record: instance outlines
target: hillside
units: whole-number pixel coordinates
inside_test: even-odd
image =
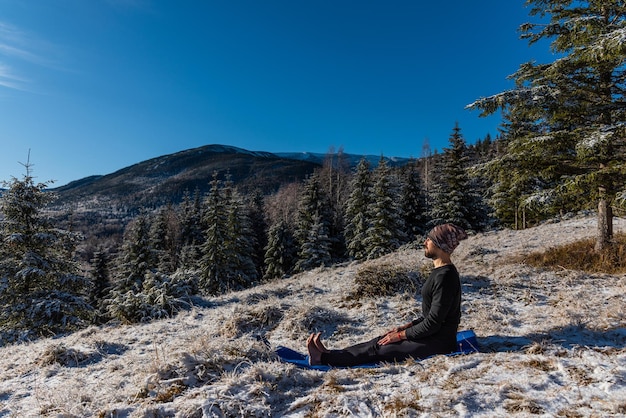
[[[55,205],[73,204],[71,205],[98,207],[98,202],[103,202],[102,206],[107,206],[112,202],[116,205],[127,205],[131,208],[180,202],[185,191],[193,193],[196,189],[203,193],[209,190],[209,183],[215,171],[223,180],[228,174],[232,181],[245,191],[259,188],[265,191],[274,191],[283,183],[302,180],[319,165],[313,162],[284,158],[265,152],[255,152],[224,145],[208,145],[146,160],[104,176],[93,176],[78,180],[54,189],[59,198]]]
[[[320,330],[330,348],[345,346],[374,336],[419,314],[419,304],[409,295],[360,299],[350,298],[356,276],[363,267],[420,272],[429,265],[420,249],[405,248],[379,260],[315,270],[248,290],[208,299],[198,306],[171,319],[135,326],[113,325],[93,327],[68,336],[0,348],[0,417],[158,417],[289,416],[293,417],[384,416],[465,416],[470,417],[517,416],[609,417],[626,415],[626,321],[623,296],[626,292],[626,276],[594,275],[561,269],[557,271],[539,270],[513,261],[512,257],[570,242],[595,234],[595,218],[580,217],[520,231],[503,230],[476,235],[463,242],[452,257],[461,274],[464,295],[462,329],[475,329],[483,352],[459,357],[438,356],[418,362],[385,365],[375,369],[336,369],[326,373],[300,369],[280,362],[255,336],[264,335],[272,344],[303,350],[308,333]],[[626,219],[615,219],[616,232],[626,232]]]
[[[214,172],[219,174],[220,180],[228,176],[244,192],[259,189],[265,192],[273,192],[282,184],[302,180],[323,164],[327,155],[312,153],[272,153],[261,151],[251,151],[227,145],[213,144],[162,156],[140,162],[106,175],[91,176],[73,181],[66,185],[52,189],[59,195],[55,206],[72,205],[78,208],[87,206],[91,207],[106,206],[112,202],[116,205],[126,205],[133,209],[138,207],[180,202],[185,191],[191,192],[198,190],[202,193],[207,192]],[[363,156],[344,154],[348,164],[354,168],[363,157],[369,160],[373,168],[377,164],[381,156]],[[391,166],[402,166],[410,160],[405,158],[385,158]]]

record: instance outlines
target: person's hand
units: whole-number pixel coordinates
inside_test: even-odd
[[[385,333],[384,335],[387,335],[393,333],[397,333],[405,330],[412,326],[412,323],[407,323],[407,324],[393,328]]]
[[[387,331],[384,335],[392,334],[393,333],[397,333],[403,330],[403,328],[401,327],[396,327]]]
[[[378,342],[379,345],[385,345],[398,342],[402,340],[406,339],[406,335],[405,331],[401,331],[393,332],[389,332],[382,337]]]

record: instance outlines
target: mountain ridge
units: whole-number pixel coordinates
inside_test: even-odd
[[[72,181],[62,186],[51,188],[59,197],[59,204],[76,203],[83,199],[92,200],[98,198],[120,199],[151,205],[163,204],[166,197],[174,203],[180,201],[185,191],[207,191],[209,182],[214,172],[218,173],[222,179],[228,177],[237,185],[245,190],[259,188],[266,192],[274,191],[283,183],[302,180],[323,164],[328,154],[305,152],[286,152],[274,153],[263,151],[252,151],[233,146],[221,144],[210,144],[148,159],[131,165],[105,175],[93,175]],[[376,166],[381,158],[385,158],[388,164],[394,166],[406,164],[411,159],[405,158],[368,155],[343,154],[350,167],[354,167],[363,158],[367,159],[371,166]]]

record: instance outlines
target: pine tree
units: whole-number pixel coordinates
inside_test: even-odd
[[[158,271],[167,274],[171,274],[176,270],[178,263],[179,233],[178,228],[178,220],[174,211],[169,204],[168,206],[161,208],[154,218],[151,224],[149,233],[150,245],[154,252],[156,259],[156,267]]]
[[[232,182],[228,180],[222,184],[215,172],[211,185],[211,189],[205,203],[204,217],[203,221],[207,228],[204,234],[207,240],[202,244],[201,275],[199,286],[202,293],[214,295],[230,290],[242,289],[251,286],[259,277],[253,260],[254,250],[254,238],[250,225],[250,220],[243,203],[241,196],[234,190]]]
[[[253,240],[252,259],[257,268],[257,274],[260,278],[263,274],[263,269],[266,247],[268,243],[268,226],[265,217],[264,206],[264,197],[262,193],[258,188],[252,194],[251,198],[247,202],[247,211],[250,222],[250,228]]]
[[[2,183],[9,189],[4,191],[0,203],[3,218],[0,224],[0,255],[0,344],[57,334],[77,329],[85,325],[90,318],[90,307],[86,300],[86,296],[89,280],[81,274],[78,263],[71,258],[79,238],[77,234],[54,227],[42,211],[55,197],[53,193],[47,190],[49,183],[35,183],[30,171],[32,166],[26,163],[26,174],[22,180],[15,179]]]
[[[276,224],[271,227],[268,234],[268,241],[266,248],[264,261],[265,267],[265,273],[263,277],[266,280],[282,277],[290,273],[294,266],[295,262],[296,254],[294,250],[294,239],[287,223],[283,220],[279,220]]]
[[[202,218],[203,220],[202,206],[200,192],[196,188],[193,198],[187,190],[184,194],[182,202],[179,209],[180,223],[180,244],[181,248],[180,253],[180,266],[186,269],[194,269],[198,267],[201,256],[201,245],[205,240],[204,236]]]
[[[319,262],[328,263],[331,261],[331,243],[329,235],[329,228],[332,216],[329,210],[328,198],[321,187],[318,176],[314,174],[307,181],[305,185],[298,212],[296,235],[299,251],[296,266],[296,271],[304,271],[301,269],[307,269],[320,266]]]
[[[305,271],[313,269],[317,267],[330,265],[331,261],[330,251],[331,243],[328,234],[328,222],[324,220],[319,212],[313,217],[313,222],[307,238],[302,245],[299,256],[299,259],[295,266],[296,271]]]
[[[104,301],[107,297],[112,286],[110,278],[109,262],[108,257],[104,250],[101,248],[93,253],[93,257],[90,262],[92,268],[91,273],[91,279],[92,279],[89,298],[91,306],[99,310],[104,306]]]
[[[157,261],[150,240],[148,218],[146,214],[140,214],[136,219],[127,226],[121,249],[117,257],[114,286],[116,291],[123,292],[134,292],[139,291],[142,287],[142,283],[147,272],[155,268]]]
[[[224,243],[226,251],[228,267],[226,273],[229,284],[228,288],[239,289],[249,287],[255,282],[258,276],[256,266],[254,262],[254,255],[255,241],[252,230],[250,226],[250,218],[246,211],[242,197],[234,190],[232,182],[228,181],[224,190],[226,206],[228,214],[227,234],[227,239]]]
[[[477,194],[475,186],[472,182],[467,171],[468,165],[467,147],[457,122],[449,139],[450,147],[444,149],[443,156],[435,169],[438,173],[437,177],[438,181],[433,186],[433,192],[431,196],[431,225],[435,225],[450,222],[468,230],[482,230],[486,223],[487,213],[481,197]]]
[[[224,243],[229,239],[227,227],[228,223],[228,213],[225,200],[221,190],[221,182],[218,178],[217,172],[214,172],[210,191],[205,201],[205,206],[203,220],[203,224],[208,228],[204,231],[205,241],[201,246],[202,256],[200,265],[201,271],[201,277],[198,286],[200,290],[203,294],[213,295],[220,294],[229,288],[226,279],[228,268],[228,255]]]
[[[357,166],[355,175],[350,184],[351,193],[346,204],[345,234],[349,256],[359,260],[367,258],[368,250],[367,252],[366,241],[368,231],[371,225],[370,213],[369,209],[372,199],[372,179],[369,162],[363,157]]]
[[[513,76],[517,84],[514,89],[478,100],[468,107],[482,110],[482,114],[489,114],[514,107],[524,120],[542,128],[538,131],[514,138],[514,151],[541,158],[538,164],[541,176],[550,177],[558,174],[558,181],[538,191],[533,201],[553,202],[577,200],[583,198],[590,204],[595,204],[598,211],[596,249],[600,250],[611,240],[613,217],[612,206],[626,187],[626,142],[624,102],[626,94],[625,85],[626,39],[623,35],[626,12],[623,2],[605,0],[576,2],[559,0],[528,0],[531,10],[530,14],[550,18],[549,24],[528,23],[521,26],[521,36],[532,44],[542,40],[552,40],[551,48],[560,58],[549,64],[524,63]]]
[[[128,323],[146,322],[153,319],[169,317],[188,305],[187,299],[191,293],[192,286],[186,278],[174,278],[159,271],[157,267],[159,263],[158,254],[152,244],[149,221],[147,214],[140,214],[135,220],[128,225],[118,259],[115,275],[116,279],[103,304],[104,309],[109,317]]]
[[[530,216],[545,207],[531,204],[531,198],[537,190],[545,189],[544,184],[554,184],[556,179],[552,180],[541,174],[542,168],[535,165],[539,162],[546,159],[528,153],[520,152],[516,149],[518,142],[515,138],[521,138],[537,130],[537,126],[532,123],[525,123],[513,107],[503,113],[503,123],[501,128],[502,138],[499,145],[502,149],[501,153],[495,154],[493,158],[482,166],[479,173],[491,182],[491,186],[488,191],[490,206],[493,207],[495,216],[502,224],[518,229],[526,229]]]
[[[426,231],[428,221],[425,195],[422,184],[420,168],[418,166],[417,161],[413,160],[408,163],[404,169],[401,184],[401,196],[400,200],[401,212],[403,215],[403,220],[405,227],[405,233],[409,240],[413,240],[423,235]]]
[[[379,163],[374,172],[374,183],[372,191],[372,200],[368,208],[370,218],[371,222],[364,241],[368,259],[376,258],[396,250],[406,239],[399,200],[399,190],[398,183],[387,165],[385,159],[381,157]]]

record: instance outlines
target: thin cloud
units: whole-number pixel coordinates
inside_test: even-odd
[[[22,77],[20,77],[14,74],[12,70],[9,66],[5,65],[0,62],[0,86],[11,89],[25,91],[24,85],[27,81]]]
[[[30,83],[28,79],[18,68],[22,67],[24,63],[33,64],[39,66],[52,67],[53,63],[37,50],[46,49],[50,49],[50,46],[34,37],[22,31],[9,23],[0,21],[0,86],[10,89],[28,91],[27,85]]]

